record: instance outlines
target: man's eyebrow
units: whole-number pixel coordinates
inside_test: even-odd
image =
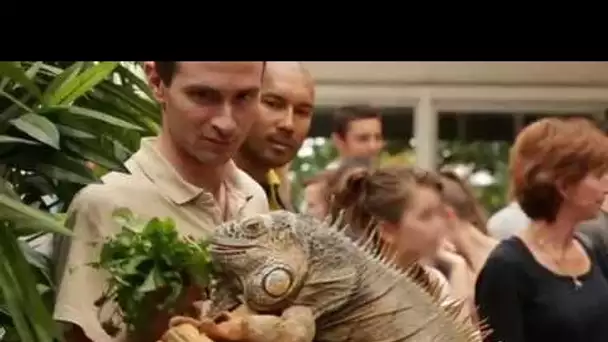
[[[191,84],[184,87],[188,91],[199,91],[211,93],[220,95],[225,92],[221,89],[206,85],[202,84]],[[260,87],[254,86],[242,88],[241,89],[237,89],[233,92],[240,94],[246,93],[247,94],[254,94],[260,92]]]
[[[201,91],[213,93],[221,93],[221,90],[218,89],[211,86],[206,85],[202,84],[189,84],[191,85],[186,85],[184,88],[189,91],[195,90],[196,91]]]
[[[270,97],[279,99],[284,100],[285,98],[286,97],[278,93],[270,91],[262,91],[262,96],[265,97]]]
[[[252,87],[243,88],[236,91],[238,93],[259,93],[260,91],[260,87],[254,86],[250,86]]]

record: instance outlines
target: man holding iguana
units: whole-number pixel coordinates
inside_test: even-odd
[[[66,336],[68,341],[122,341],[125,337],[112,337],[103,329],[94,303],[103,291],[106,277],[86,264],[97,261],[103,238],[117,233],[119,228],[112,218],[112,211],[125,206],[144,219],[155,217],[172,217],[181,233],[199,237],[206,236],[219,223],[235,217],[239,214],[249,215],[268,211],[267,199],[262,188],[250,177],[238,168],[231,159],[258,118],[260,89],[266,62],[146,62],[145,71],[151,87],[162,108],[162,132],[157,138],[143,138],[140,149],[125,163],[131,174],[111,173],[102,178],[104,183],[85,187],[75,198],[69,210],[75,237],[61,242],[57,250],[59,286],[54,315],[56,320],[66,323]]]

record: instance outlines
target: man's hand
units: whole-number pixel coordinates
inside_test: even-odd
[[[175,311],[177,314],[187,317],[198,317],[198,313],[200,312],[200,303],[202,303],[203,296],[203,292],[195,286],[190,286],[176,304]],[[171,325],[172,315],[165,311],[156,313],[151,324],[150,332],[153,340],[159,340]]]
[[[440,248],[437,254],[437,261],[449,269],[449,275],[448,280],[450,287],[451,297],[457,300],[464,300],[468,306],[471,306],[474,286],[471,271],[466,261],[463,257],[444,248]],[[465,314],[469,314],[471,307],[466,310]]]
[[[174,342],[171,337],[179,336],[177,329],[192,331],[192,329],[182,327],[186,324],[197,329],[199,333],[215,341],[246,342],[311,342],[315,334],[315,324],[312,312],[309,308],[296,306],[286,309],[281,316],[255,314],[243,305],[233,311],[223,313],[213,320],[207,316],[199,320],[188,317],[175,317],[168,323],[171,327],[163,337],[163,342]],[[192,342],[198,341],[189,338],[184,341]]]

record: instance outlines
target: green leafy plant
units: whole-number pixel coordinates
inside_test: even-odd
[[[43,234],[69,235],[70,231],[64,228],[61,215],[55,214],[65,210],[78,190],[87,184],[98,182],[100,177],[108,171],[126,171],[122,163],[138,148],[141,137],[155,135],[159,130],[160,110],[143,78],[141,66],[136,62],[54,61],[2,61],[0,65],[0,193],[0,255],[2,259],[0,287],[0,334],[2,341],[51,342],[61,338],[51,316],[55,294],[52,260],[28,245],[28,241]]]
[[[50,341],[62,340],[59,332],[51,317],[50,312],[52,305],[53,294],[52,290],[53,282],[48,265],[49,261],[46,257],[35,251],[22,240],[17,237],[33,230],[71,235],[70,231],[65,228],[61,216],[48,214],[24,204],[20,201],[19,197],[8,183],[0,180],[0,227],[0,323],[3,329],[3,341]]]
[[[105,171],[126,171],[122,163],[138,148],[141,137],[155,135],[158,131],[160,119],[160,108],[150,97],[149,90],[144,81],[122,62],[74,62],[64,69],[52,63],[36,62],[0,62],[0,174],[13,184],[25,203],[36,203],[44,210],[62,210],[68,206],[74,195],[82,186],[99,181],[99,175],[89,166],[93,164]],[[42,200],[49,196],[54,197],[53,201]]]
[[[107,271],[110,275],[107,290],[97,304],[101,306],[110,301],[117,303],[121,320],[127,325],[128,331],[140,331],[148,328],[154,317],[150,316],[161,310],[171,312],[176,306],[180,297],[192,286],[202,290],[208,286],[212,272],[212,264],[205,240],[195,241],[188,237],[181,237],[176,229],[174,221],[169,218],[164,219],[154,218],[148,221],[144,221],[136,217],[127,209],[118,209],[113,215],[122,227],[121,232],[110,238],[103,245],[99,261],[92,264],[93,267]],[[115,330],[110,322],[104,322],[108,329]]]

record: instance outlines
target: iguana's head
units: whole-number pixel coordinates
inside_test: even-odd
[[[270,311],[279,310],[291,296],[296,294],[303,283],[307,273],[309,258],[309,242],[305,233],[307,229],[298,229],[298,225],[303,224],[298,219],[298,215],[285,211],[275,211],[270,213],[251,216],[241,219],[228,222],[217,227],[210,240],[211,244],[211,252],[214,263],[227,278],[236,280],[236,284],[243,292],[250,306],[257,311]]]

